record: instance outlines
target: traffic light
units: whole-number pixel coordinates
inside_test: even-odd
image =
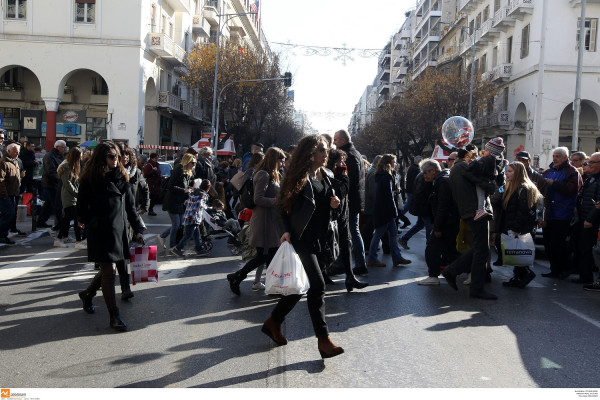
[[[292,83],[292,75],[290,72],[286,72],[283,77],[284,85],[286,87],[291,87]]]

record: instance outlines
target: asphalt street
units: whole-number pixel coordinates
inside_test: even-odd
[[[100,293],[94,300],[97,312],[90,316],[83,311],[77,293],[85,289],[95,272],[84,250],[53,248],[53,238],[46,233],[20,239],[18,245],[0,247],[0,386],[5,387],[50,388],[496,388],[594,388],[599,386],[600,293],[583,291],[580,284],[540,277],[550,269],[541,256],[533,268],[538,276],[526,289],[505,288],[500,283],[511,276],[512,267],[495,267],[488,289],[500,298],[496,301],[471,299],[463,276],[458,278],[459,292],[452,290],[442,278],[441,286],[425,287],[416,283],[427,275],[424,259],[425,236],[423,230],[409,241],[410,250],[402,250],[405,257],[413,261],[408,267],[392,268],[390,256],[382,256],[387,268],[371,268],[367,280],[371,285],[363,290],[346,293],[342,276],[333,277],[337,284],[327,286],[326,313],[332,340],[345,348],[345,354],[325,361],[320,358],[304,298],[291,313],[282,328],[290,343],[277,348],[259,329],[278,299],[251,289],[253,274],[241,285],[242,294],[238,297],[229,290],[226,275],[242,266],[240,257],[232,255],[225,239],[217,239],[209,257],[180,259],[162,254],[159,259],[159,282],[133,285],[135,296],[129,303],[118,300],[122,316],[129,329],[126,333],[116,333],[108,326],[109,317]],[[168,217],[162,212],[156,217],[143,217],[149,228],[145,235],[149,244],[157,244],[156,235],[168,226]]]

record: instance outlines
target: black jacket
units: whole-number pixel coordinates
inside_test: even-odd
[[[469,164],[462,160],[455,163],[450,172],[450,182],[452,190],[452,195],[458,207],[460,217],[464,220],[474,217],[478,206],[478,202],[476,190],[477,183],[484,188],[490,183],[484,178],[479,179],[467,171]],[[491,215],[492,209],[489,200],[486,200],[485,208]]]
[[[600,223],[600,210],[596,209],[593,200],[600,201],[600,172],[599,174],[588,176],[585,181],[578,197],[577,207],[578,215],[581,221],[586,221],[591,223],[597,227]]]
[[[528,205],[527,190],[522,187],[514,191],[507,204],[506,208],[503,207],[503,201],[502,196],[498,196],[500,202],[495,208],[499,211],[499,215],[495,224],[493,231],[501,233],[506,233],[510,230],[519,234],[524,234],[532,232],[536,223],[536,213],[537,205],[534,205],[531,209]]]
[[[376,189],[374,197],[373,220],[373,227],[377,228],[386,224],[398,216],[397,208],[394,199],[394,194],[395,184],[393,176],[385,171],[380,171],[375,174]]]
[[[429,200],[430,208],[431,206],[432,219],[434,227],[433,230],[437,232],[442,232],[450,227],[454,227],[458,226],[460,218],[458,211],[458,208],[453,198],[450,182],[450,174],[448,168],[441,171],[433,182],[432,191]]]
[[[98,185],[86,180],[81,180],[79,188],[77,204],[77,219],[86,225],[88,242],[88,262],[116,262],[129,258],[127,230],[127,220],[135,234],[143,232],[144,225],[136,211],[133,197],[130,186],[119,170],[115,169],[107,174]]]
[[[432,191],[432,182],[425,182],[423,173],[419,173],[415,179],[415,183],[413,195],[412,199],[409,205],[409,212],[413,215],[423,217],[431,217],[431,211],[428,202],[429,197]]]
[[[192,177],[183,172],[183,167],[181,163],[173,169],[167,186],[168,194],[165,207],[167,211],[176,214],[185,214],[185,203],[189,195],[185,191],[189,187]]]
[[[203,156],[198,156],[197,162],[195,170],[195,179],[208,179],[213,187],[215,186],[216,182],[216,175],[214,171],[214,166],[210,160]]]
[[[419,166],[416,164],[412,164],[408,169],[406,173],[406,189],[405,189],[407,194],[412,194],[414,193],[415,185],[415,180],[417,176],[421,172]]]
[[[44,155],[43,160],[43,165],[42,186],[47,189],[58,188],[61,182],[57,174],[57,169],[63,160],[63,156],[54,148]]]
[[[23,168],[25,172],[25,176],[22,180],[22,184],[30,183],[33,182],[34,170],[36,164],[36,160],[35,153],[23,147],[19,155],[19,157],[23,164]]]
[[[150,196],[149,187],[140,169],[136,167],[133,167],[128,170],[129,174],[129,182],[132,189],[132,193],[134,197],[135,203],[140,208],[147,211],[149,210],[150,200]]]
[[[349,190],[349,210],[351,214],[355,214],[364,210],[365,194],[365,180],[366,176],[364,168],[364,162],[360,153],[356,149],[353,144],[349,142],[339,148],[347,153],[347,157],[346,164],[348,169],[349,181],[350,185]]]

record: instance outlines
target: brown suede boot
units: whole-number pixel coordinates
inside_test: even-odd
[[[286,345],[288,342],[287,338],[284,337],[281,330],[281,324],[278,323],[270,317],[264,322],[261,331],[272,339],[276,344],[281,345]]]
[[[344,349],[334,344],[331,340],[329,336],[323,337],[318,337],[318,349],[320,354],[322,358],[329,358],[334,357],[343,353],[344,353]]]

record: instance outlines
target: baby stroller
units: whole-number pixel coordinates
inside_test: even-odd
[[[206,236],[202,238],[204,243],[210,251],[213,246],[211,239],[212,236],[216,239],[228,238],[228,244],[230,248],[233,255],[239,255],[243,249],[243,245],[241,241],[237,238],[236,234],[233,233],[225,227],[222,227],[216,224],[216,223],[212,216],[205,210],[203,210],[203,221],[205,225],[206,231]]]

